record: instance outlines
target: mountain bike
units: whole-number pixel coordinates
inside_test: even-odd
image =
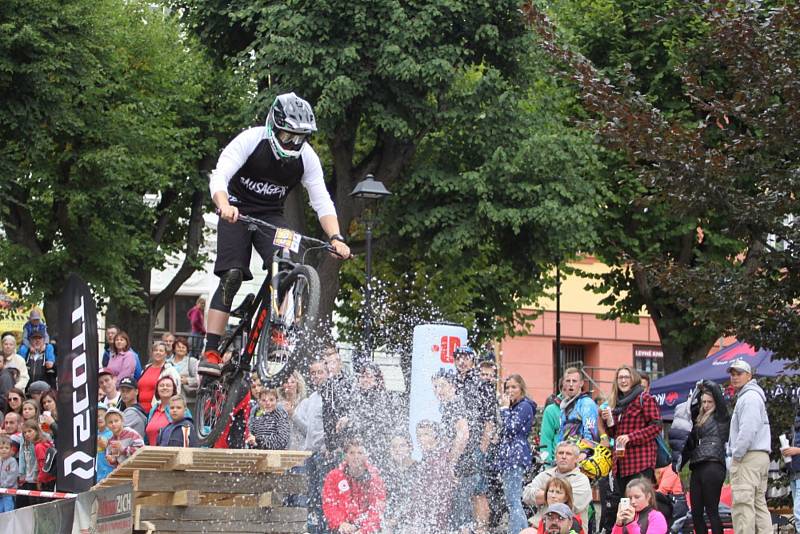
[[[238,219],[252,232],[263,232],[265,227],[275,231],[273,242],[275,249],[269,271],[257,294],[248,294],[241,303],[230,315],[241,320],[231,333],[223,338],[218,349],[224,361],[220,378],[203,376],[197,395],[195,422],[201,445],[212,446],[224,431],[234,410],[249,390],[251,373],[254,367],[264,387],[275,388],[281,385],[312,350],[311,339],[318,324],[320,293],[319,276],[314,268],[305,264],[305,255],[312,250],[324,250],[335,253],[335,249],[330,244],[254,218],[240,215]],[[302,245],[307,245],[297,262],[292,260],[292,253],[299,253]]]

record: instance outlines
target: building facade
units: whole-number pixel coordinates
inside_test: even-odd
[[[554,390],[558,379],[557,372],[571,366],[582,366],[590,379],[589,386],[593,394],[609,394],[615,369],[621,364],[631,364],[647,373],[654,379],[663,375],[663,355],[658,334],[651,318],[643,311],[638,318],[638,324],[599,318],[610,309],[598,303],[605,297],[586,289],[593,281],[590,276],[607,272],[610,268],[591,257],[573,264],[586,275],[571,274],[562,278],[560,315],[561,331],[561,357],[559,362],[556,353],[556,328],[557,318],[555,298],[540,299],[536,306],[529,308],[530,313],[538,316],[525,331],[506,338],[498,345],[498,361],[502,377],[517,372],[525,379],[530,397],[541,404]]]

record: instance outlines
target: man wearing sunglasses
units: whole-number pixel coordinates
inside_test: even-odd
[[[211,376],[220,376],[222,359],[217,349],[221,336],[224,332],[234,297],[242,282],[254,278],[249,268],[252,246],[266,263],[272,257],[274,232],[250,232],[245,225],[236,223],[240,214],[259,218],[280,227],[288,227],[283,215],[286,197],[298,184],[302,184],[308,193],[310,202],[318,217],[322,228],[339,257],[349,258],[350,250],[341,234],[335,207],[326,188],[319,158],[307,141],[317,129],[313,109],[309,103],[293,93],[278,95],[270,108],[265,126],[247,129],[231,141],[221,154],[209,181],[211,196],[220,213],[217,240],[217,255],[214,271],[221,281],[210,302],[206,328],[206,350],[197,372]]]

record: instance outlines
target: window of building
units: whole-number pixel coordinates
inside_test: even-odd
[[[633,346],[634,366],[637,370],[647,373],[651,380],[651,382],[665,375],[663,351],[660,346]]]
[[[585,362],[585,346],[576,344],[561,344],[561,352],[560,357],[556,357],[556,350],[555,343],[553,343],[553,353],[555,361],[553,369],[555,382],[557,383],[566,368],[573,367],[583,368]]]
[[[583,367],[585,360],[585,347],[581,345],[562,344],[561,348],[562,350],[562,354],[563,368],[565,369],[571,367]]]
[[[195,303],[199,295],[174,295],[167,303],[157,314],[155,324],[155,331],[159,333],[169,331],[179,335],[189,335],[191,331],[187,313]]]

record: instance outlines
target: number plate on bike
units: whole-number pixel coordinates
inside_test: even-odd
[[[273,243],[277,246],[291,251],[296,253],[299,251],[301,239],[301,235],[294,232],[288,229],[280,228],[276,230]]]

